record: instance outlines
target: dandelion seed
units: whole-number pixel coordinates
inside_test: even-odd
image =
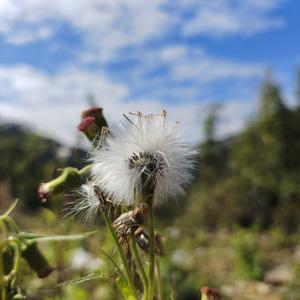
[[[140,112],[135,115],[136,119],[134,123],[126,117],[125,122],[118,125],[106,139],[102,149],[95,149],[92,155],[93,166],[92,171],[93,179],[98,186],[110,197],[112,201],[118,204],[132,205],[139,201],[138,194],[153,194],[157,205],[171,197],[174,198],[180,194],[184,194],[185,188],[192,178],[191,172],[195,151],[185,143],[183,133],[180,129],[178,123],[171,123],[166,118],[166,112],[164,111],[159,115],[152,115],[143,116]]]

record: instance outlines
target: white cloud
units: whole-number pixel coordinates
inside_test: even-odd
[[[11,0],[0,3],[0,32],[7,42],[18,44],[30,42],[50,36],[50,32],[46,32],[46,28],[50,27],[54,30],[67,24],[75,31],[79,33],[85,43],[85,48],[89,49],[90,53],[83,52],[83,56],[96,56],[92,59],[107,59],[113,57],[120,48],[141,43],[149,39],[159,36],[168,31],[169,27],[172,22],[172,17],[166,13],[160,8],[164,0],[143,1],[135,0],[119,0],[115,1],[107,0],[66,0],[62,1],[58,0],[47,1],[41,0]]]
[[[219,36],[237,34],[247,35],[275,28],[282,27],[284,23],[282,18],[273,15],[274,10],[280,6],[285,0],[268,0],[264,1],[254,0],[215,0],[211,1],[200,0],[196,1],[188,1],[188,6],[191,7],[193,2],[194,11],[192,13],[192,18],[183,24],[182,31],[184,35],[193,35],[197,34],[211,36]]]
[[[183,89],[175,85],[181,82],[187,82],[194,85],[194,91],[199,90],[199,86],[203,87],[214,82],[231,79],[240,79],[244,80],[251,79],[258,79],[262,78],[266,67],[262,64],[258,64],[243,62],[237,62],[229,59],[217,57],[211,55],[201,48],[192,49],[187,46],[179,44],[174,44],[156,49],[144,49],[141,51],[142,55],[134,52],[135,58],[139,60],[137,64],[131,67],[128,71],[128,77],[135,87],[149,85],[153,84],[157,89],[163,89],[163,92],[169,92],[167,85],[171,83],[173,89]],[[154,76],[149,78],[149,74],[156,72],[158,68],[163,68],[164,72],[159,73]],[[190,86],[189,89],[186,95],[188,97],[193,91]],[[159,90],[152,90],[152,93],[157,93]]]
[[[227,136],[233,134],[237,134],[255,115],[257,108],[257,101],[246,101],[232,100],[227,102],[222,108],[220,115],[220,121],[217,128],[217,133],[218,137],[222,137]]]
[[[10,34],[7,37],[6,41],[11,44],[18,45],[20,45],[39,40],[43,40],[48,38],[52,36],[53,32],[50,28],[45,26],[46,27],[42,27],[35,30],[25,29],[21,29],[14,31]]]
[[[0,6],[0,32],[8,42],[20,44],[51,36],[49,26],[51,26],[51,31],[59,28],[58,24],[67,24],[81,35],[91,53],[83,53],[84,57],[93,56],[97,59],[108,59],[117,54],[118,50],[128,46],[139,45],[146,41],[156,39],[171,31],[177,31],[187,35],[202,34],[210,36],[229,34],[250,34],[282,26],[284,22],[278,16],[274,16],[273,11],[285,0],[266,0],[262,1],[256,0],[182,0],[178,1],[172,0],[154,0],[150,1],[130,0],[118,0],[114,1],[108,0],[54,0],[50,1],[38,0],[2,0]],[[184,12],[192,16],[188,18]]]
[[[201,139],[201,123],[204,117],[203,108],[209,101],[204,99],[195,99],[201,85],[229,78],[257,78],[261,76],[263,66],[213,57],[203,49],[196,48],[179,39],[177,45],[161,46],[150,49],[148,42],[159,41],[159,45],[166,44],[170,33],[178,35],[197,35],[220,36],[236,34],[246,35],[281,26],[283,21],[272,13],[285,0],[153,0],[149,1],[131,0],[50,0],[0,0],[0,36],[8,43],[20,45],[51,37],[55,40],[56,31],[62,26],[68,25],[83,41],[82,45],[71,50],[77,51],[81,62],[95,62],[122,61],[121,52],[128,47],[126,58],[132,57],[139,62],[131,67],[122,84],[112,81],[107,75],[105,67],[100,73],[81,69],[76,61],[73,66],[50,75],[27,65],[21,65],[6,67],[0,65],[0,86],[5,87],[0,90],[0,115],[28,122],[37,128],[68,143],[74,143],[79,116],[86,104],[85,98],[88,93],[94,94],[109,120],[117,120],[122,113],[132,111],[157,112],[164,108],[168,109],[172,118],[180,120],[187,129],[187,138],[194,141]],[[224,124],[221,128],[221,135],[238,130],[246,120],[245,115],[249,110],[249,102],[237,101],[228,101],[223,113]],[[129,96],[139,87],[145,88],[149,85],[154,90],[151,94],[144,93],[145,97],[129,101]],[[182,96],[182,102],[165,104],[164,93],[171,93],[177,97]],[[161,67],[167,68],[167,74],[149,75]],[[182,81],[191,81],[195,86],[180,86],[176,84]],[[167,83],[172,82],[172,89]],[[49,45],[49,49],[55,45]]]
[[[127,87],[117,83],[113,83],[103,76],[92,72],[85,72],[78,70],[67,70],[54,76],[49,76],[44,73],[23,65],[24,66],[6,67],[0,67],[0,86],[6,86],[5,91],[0,93],[0,116],[29,124],[39,131],[48,134],[64,143],[71,144],[75,142],[77,134],[76,126],[79,121],[81,111],[85,109],[87,104],[85,98],[88,93],[92,93],[97,100],[98,104],[104,108],[105,115],[110,123],[120,120],[122,113],[141,111],[145,113],[156,113],[164,109],[168,110],[171,119],[180,121],[186,129],[187,140],[195,142],[200,140],[202,136],[201,125],[205,115],[204,108],[210,101],[173,103],[166,104],[158,100],[150,100],[140,99],[133,101],[126,100],[128,93]],[[224,109],[224,113],[229,116],[222,127],[222,135],[240,128],[245,123],[245,115],[242,110],[249,112],[248,104],[241,102],[228,102],[230,109]]]
[[[262,65],[246,63],[239,63],[224,59],[214,57],[205,52],[204,50],[200,49],[190,51],[188,48],[184,48],[179,46],[169,47],[166,49],[162,49],[160,53],[162,61],[170,60],[170,73],[174,80],[196,80],[199,82],[206,83],[212,81],[231,78],[257,78],[261,77],[264,69]]]

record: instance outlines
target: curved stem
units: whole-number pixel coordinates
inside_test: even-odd
[[[10,240],[10,245],[14,247],[14,261],[13,268],[7,276],[6,275],[7,280],[12,282],[12,285],[14,285],[16,278],[17,273],[19,268],[21,256],[21,251],[20,247],[19,242],[18,240],[12,240],[11,242]]]
[[[131,244],[132,252],[135,258],[137,263],[137,267],[141,276],[141,278],[143,286],[143,295],[142,300],[146,300],[147,299],[148,289],[148,282],[146,274],[144,270],[143,266],[136,244],[135,238],[133,232],[131,235]]]
[[[8,231],[5,223],[1,217],[0,218],[0,227],[6,239],[8,236]]]
[[[8,229],[11,229],[16,233],[20,232],[19,231],[17,226],[13,219],[9,216],[7,215],[4,215],[0,216],[0,222],[1,220],[4,224],[9,225],[5,227]]]
[[[112,236],[115,243],[117,247],[118,252],[124,267],[129,287],[133,294],[134,295],[136,296],[136,293],[135,288],[133,283],[132,274],[131,274],[129,266],[124,253],[122,247],[119,242],[116,234],[111,223],[111,222],[105,212],[102,212],[102,215],[106,225],[109,231]]]
[[[149,225],[149,247],[150,257],[149,278],[149,283],[148,300],[153,300],[154,295],[155,281],[155,238],[154,225],[153,206],[152,201],[148,201]]]

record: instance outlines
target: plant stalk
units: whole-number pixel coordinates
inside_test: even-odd
[[[149,222],[149,259],[150,263],[149,270],[149,285],[148,296],[148,300],[153,300],[154,296],[155,282],[155,235],[154,226],[153,205],[153,201],[149,201],[148,203],[147,201],[148,206]]]
[[[161,280],[161,276],[160,265],[159,258],[158,256],[155,260],[156,264],[156,269],[157,273],[156,271],[157,284],[158,300],[162,300],[163,299],[162,290]]]
[[[137,267],[141,276],[142,283],[143,285],[143,295],[142,300],[147,300],[148,294],[148,280],[145,272],[143,266],[136,244],[135,238],[133,232],[131,235],[131,244],[132,252],[136,260],[137,266]]]
[[[102,215],[106,225],[109,231],[112,236],[115,243],[117,247],[118,252],[122,262],[125,270],[125,274],[128,282],[129,287],[135,297],[136,297],[136,293],[131,272],[123,250],[121,245],[120,244],[114,229],[113,228],[112,224],[107,215],[105,212],[102,212]]]
[[[0,246],[0,280],[1,296],[0,300],[6,300],[6,281],[4,271],[3,253],[2,253],[5,246],[5,243],[2,243]]]

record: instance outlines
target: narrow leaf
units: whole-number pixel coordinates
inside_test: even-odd
[[[106,257],[114,266],[117,270],[119,274],[123,279],[124,281],[125,279],[125,277],[123,273],[113,258],[103,250],[101,248],[100,250]]]
[[[70,285],[75,285],[84,283],[92,280],[99,279],[107,279],[112,278],[112,276],[111,274],[97,273],[92,273],[86,276],[81,277],[77,279],[66,281],[59,284],[55,287],[62,287]]]
[[[16,207],[19,201],[19,199],[15,199],[12,203],[8,208],[4,214],[4,215],[8,216]]]
[[[58,241],[70,241],[83,239],[88,237],[96,233],[98,231],[93,231],[89,232],[80,234],[64,235],[57,235],[49,236],[39,235],[28,233],[19,233],[19,236],[22,238],[29,239],[27,240],[38,242]]]

